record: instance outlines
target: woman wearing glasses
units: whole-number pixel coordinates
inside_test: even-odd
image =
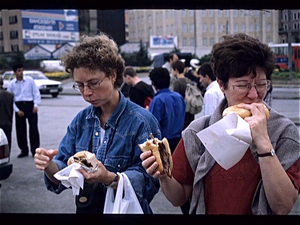
[[[82,191],[76,199],[77,213],[102,213],[105,195],[107,187],[117,188],[119,177],[118,173],[125,172],[129,179],[141,204],[144,213],[152,213],[149,203],[157,192],[159,188],[159,182],[147,174],[142,166],[140,156],[141,151],[138,145],[150,138],[150,132],[157,138],[162,138],[158,122],[150,112],[126,99],[118,89],[123,84],[124,61],[118,52],[118,47],[114,41],[104,34],[93,37],[83,36],[80,41],[71,52],[61,58],[67,72],[73,77],[75,82],[73,88],[80,92],[85,101],[89,102],[91,105],[79,112],[68,127],[67,132],[60,144],[58,150],[49,150],[38,148],[35,155],[35,163],[37,168],[45,172],[45,182],[48,189],[58,194],[66,188],[52,176],[67,166],[67,160],[77,152],[87,150],[95,154],[100,164],[96,172],[89,173],[84,170],[79,170],[85,178],[85,184],[83,192],[92,191],[84,194],[86,198],[80,198]]]
[[[183,131],[182,139],[173,154],[173,178],[161,175],[156,170],[157,164],[149,151],[141,154],[143,165],[149,174],[160,180],[161,188],[169,201],[175,206],[179,206],[190,200],[190,213],[203,214],[289,214],[299,194],[300,178],[300,154],[299,133],[294,123],[268,106],[270,117],[268,121],[266,119],[263,99],[270,86],[270,80],[275,61],[273,53],[269,47],[255,39],[244,34],[226,35],[223,42],[213,45],[211,63],[220,87],[225,96],[211,117],[205,116],[191,123],[187,129]],[[236,104],[251,111],[252,116],[244,119],[250,126],[253,142],[241,160],[228,170],[222,168],[205,149],[201,150],[201,142],[196,134],[204,128],[206,120],[211,125],[222,119],[222,113],[225,108]]]

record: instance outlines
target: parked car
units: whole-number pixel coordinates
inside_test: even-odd
[[[35,83],[40,91],[41,94],[51,94],[53,98],[54,97],[57,97],[59,93],[63,90],[61,82],[53,80],[50,80],[45,74],[40,71],[36,70],[24,70],[23,73],[24,76],[30,76],[34,79]],[[13,71],[7,71],[2,75],[4,82],[3,86],[5,90],[6,89],[10,81],[15,78],[15,75]]]
[[[7,137],[6,137],[4,132],[0,127],[0,180],[3,180],[8,178],[12,172],[13,166],[10,162],[9,164],[10,158],[10,153],[9,146],[7,141]],[[0,186],[1,188],[1,183]]]

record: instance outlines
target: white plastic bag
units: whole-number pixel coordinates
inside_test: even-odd
[[[103,214],[143,214],[143,211],[138,200],[130,181],[125,173],[118,173],[120,178],[119,179],[118,186],[115,194],[113,188],[108,188],[107,191],[105,201]]]

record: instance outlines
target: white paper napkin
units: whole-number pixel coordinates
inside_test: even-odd
[[[218,164],[227,170],[233,166],[241,160],[248,148],[252,141],[251,133],[249,124],[245,121],[239,116],[235,112],[225,117],[216,123],[201,131],[197,133],[198,137],[212,156]]]
[[[84,178],[82,174],[78,171],[78,169],[83,168],[79,163],[74,163],[53,175],[56,179],[60,180],[63,185],[68,188],[71,187],[72,187],[73,193],[73,195],[78,195],[81,187],[83,189],[84,182]]]

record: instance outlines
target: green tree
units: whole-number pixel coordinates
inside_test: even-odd
[[[142,40],[140,40],[140,44],[139,45],[140,49],[139,50],[136,54],[136,66],[148,66],[152,64],[153,60],[150,59],[148,53],[148,47],[143,44]]]

